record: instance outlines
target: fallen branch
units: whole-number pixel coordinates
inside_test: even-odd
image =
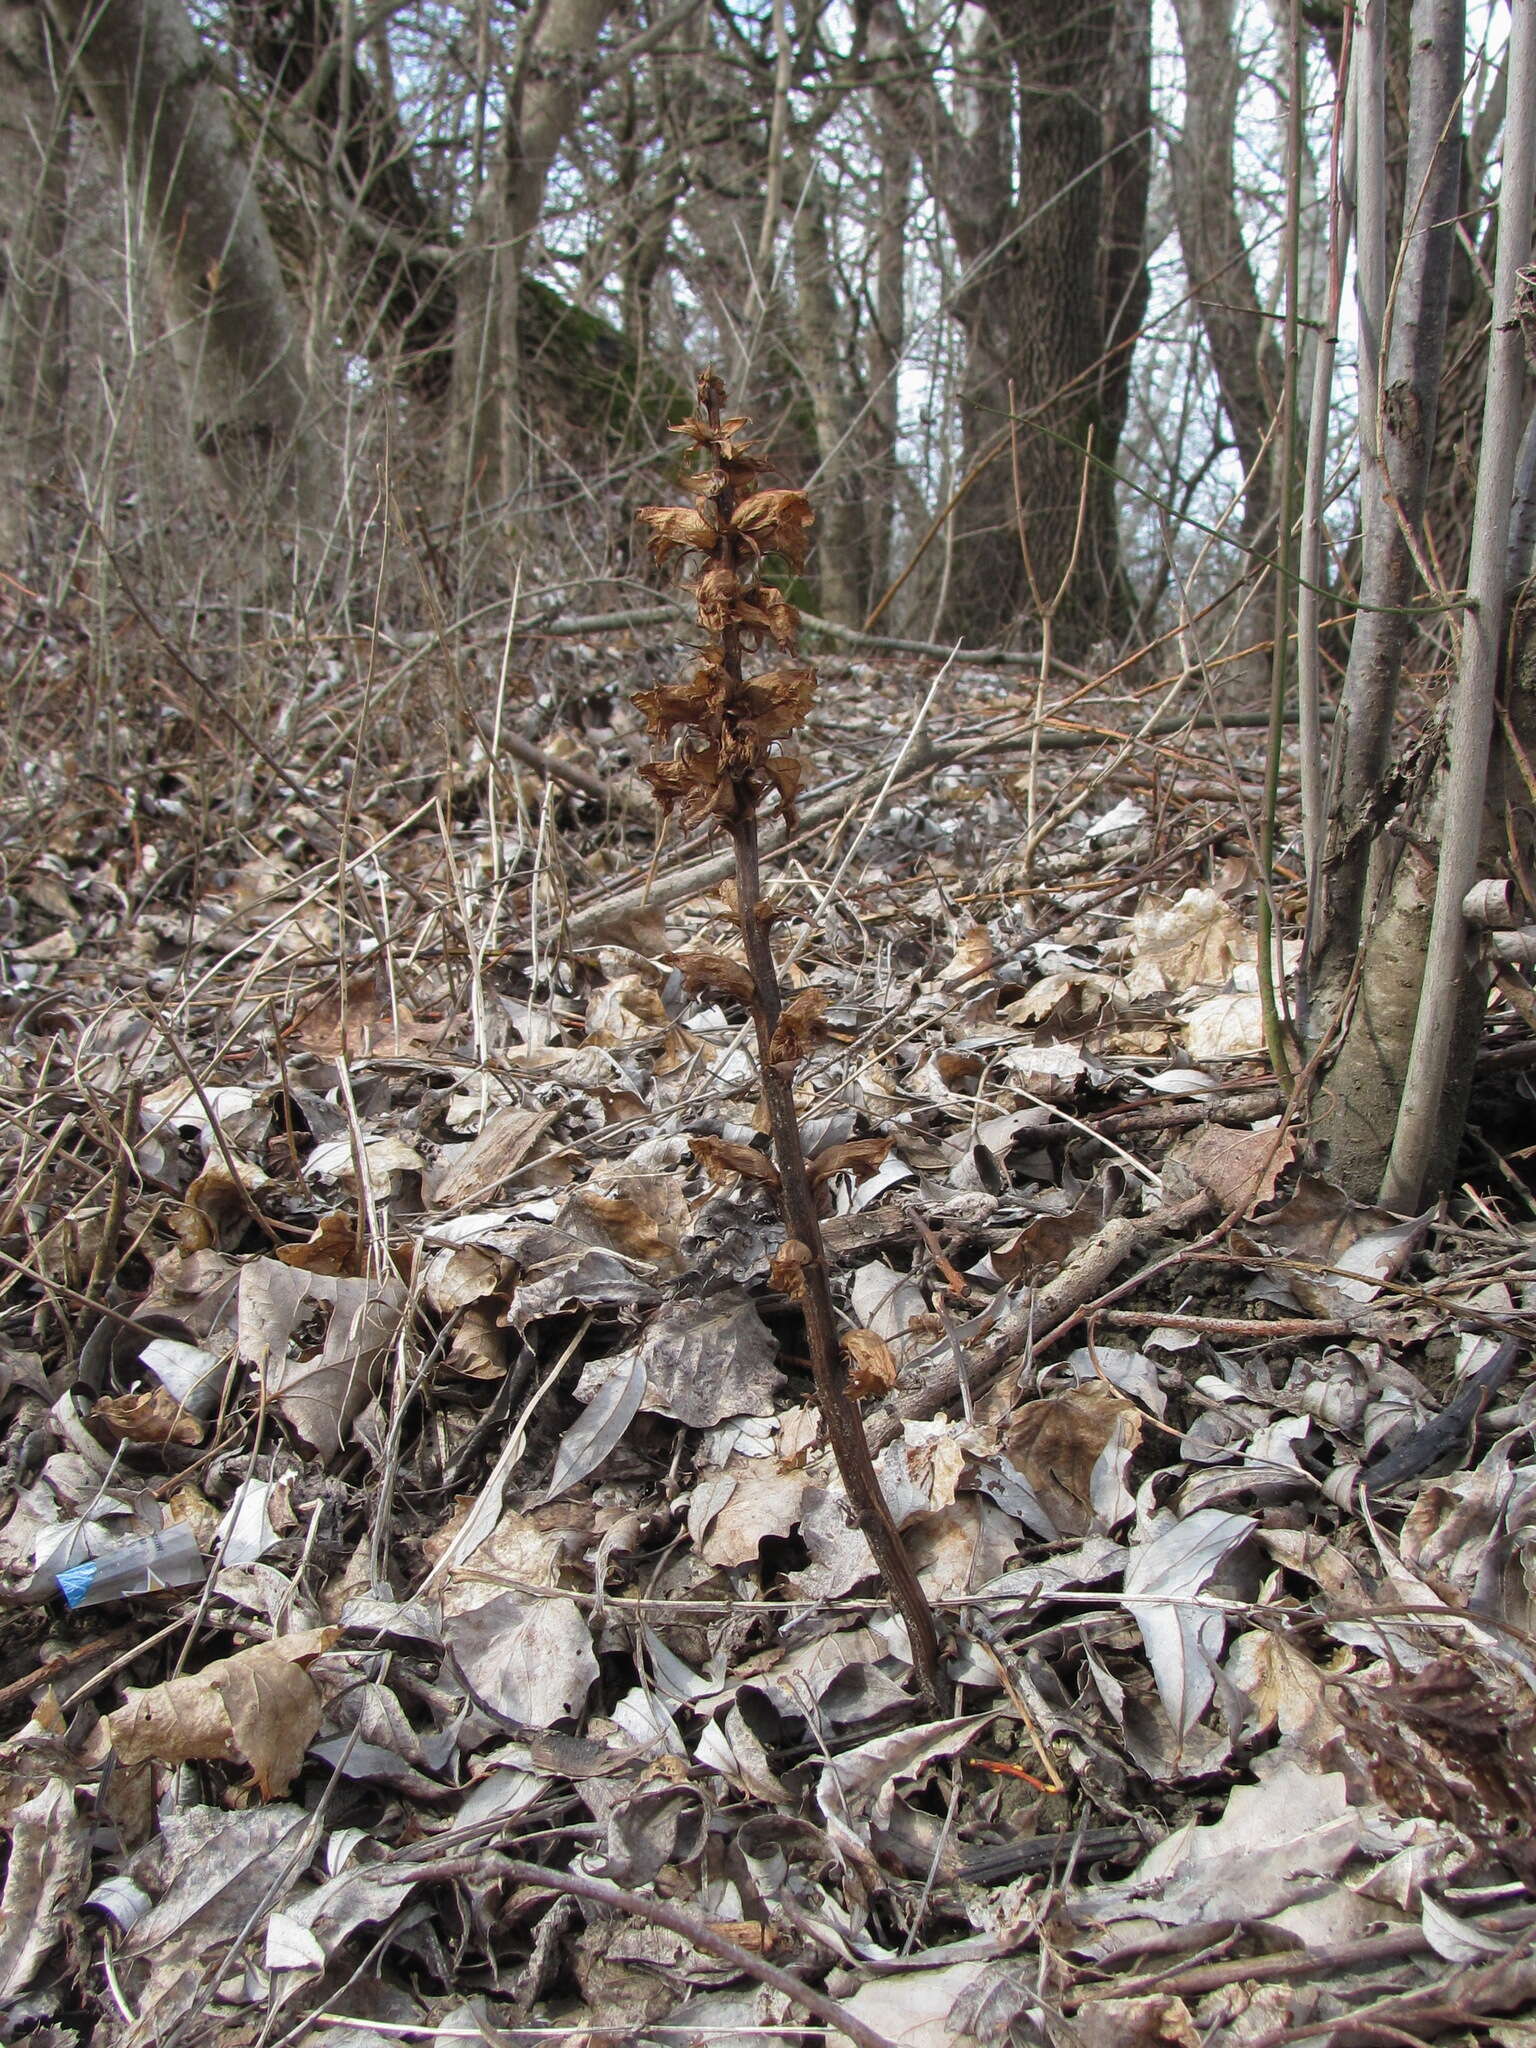
[[[723,1961],[794,2001],[799,2007],[866,2048],[894,2048],[894,2044],[832,1998],[716,1930],[715,1926],[672,1902],[630,1892],[606,1880],[498,1856],[476,1855],[410,1864],[396,1868],[375,1868],[378,1881],[400,1886],[460,1879],[470,1880],[479,1892],[492,1883],[511,1881],[579,1899],[651,1922],[681,1937],[699,1951]]]
[[[868,1433],[877,1448],[895,1437],[903,1421],[926,1419],[961,1396],[963,1378],[973,1397],[985,1391],[1021,1358],[1029,1362],[1046,1344],[1072,1326],[1126,1262],[1161,1238],[1203,1221],[1216,1209],[1215,1197],[1204,1192],[1179,1202],[1164,1205],[1143,1216],[1113,1219],[1072,1258],[1056,1279],[1011,1310],[1004,1310],[973,1345],[959,1332],[963,1359],[957,1359],[949,1348],[935,1354],[918,1384],[895,1396],[884,1412],[872,1419]]]
[[[579,899],[564,926],[564,941],[577,950],[623,934],[626,925],[647,910],[661,910],[717,887],[734,872],[732,853],[697,856],[680,866],[665,868],[614,894],[610,885]],[[879,787],[889,764],[879,764],[865,771],[840,777],[799,808],[795,834],[775,830],[763,851],[776,856],[806,841],[824,826],[842,821],[863,794]],[[911,769],[887,792],[891,797],[911,789],[941,770],[992,754],[1015,751],[1031,742],[1028,731],[934,745],[915,753]],[[1083,750],[1096,745],[1132,745],[1140,738],[1215,726],[1217,721],[1205,714],[1156,720],[1145,735],[1124,734],[1109,728],[1057,727],[1048,722],[1039,739],[1045,751]],[[1264,723],[1258,714],[1234,714],[1219,721],[1224,728]]]

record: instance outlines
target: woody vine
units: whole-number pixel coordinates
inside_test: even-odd
[[[709,951],[677,956],[686,986],[745,1002],[755,1023],[761,1088],[773,1153],[771,1177],[787,1234],[772,1277],[802,1308],[818,1406],[852,1511],[873,1552],[886,1592],[906,1625],[919,1683],[935,1710],[945,1707],[934,1617],[883,1497],[844,1360],[859,1344],[840,1338],[816,1203],[829,1161],[807,1162],[794,1096],[796,1073],[821,1033],[826,994],[813,987],[784,1002],[770,937],[778,907],[762,893],[758,824],[761,806],[775,799],[790,824],[804,763],[785,748],[805,719],[815,691],[815,670],[795,657],[799,615],[781,590],[760,578],[763,557],[775,554],[797,573],[804,565],[814,510],[799,490],[758,488],[769,462],[743,434],[748,419],[722,417],[727,392],[712,370],[698,380],[696,414],[672,429],[693,442],[692,506],[650,506],[639,511],[658,563],[694,553],[703,563],[691,588],[705,641],[688,680],[639,692],[633,700],[669,756],[640,769],[663,812],[728,831],[735,855],[734,909],[746,963]],[[780,664],[748,678],[744,656],[772,643]],[[765,1177],[760,1153],[733,1164]]]

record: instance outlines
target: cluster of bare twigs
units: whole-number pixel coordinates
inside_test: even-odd
[[[857,1406],[847,1384],[811,1167],[807,1162],[794,1096],[795,1072],[817,1037],[827,996],[811,988],[784,1004],[770,938],[778,907],[762,894],[757,824],[760,805],[773,792],[790,818],[803,763],[780,749],[801,725],[813,699],[815,670],[792,662],[798,616],[780,589],[760,580],[763,556],[776,553],[796,572],[803,566],[813,510],[802,492],[756,487],[769,462],[743,434],[746,418],[722,418],[726,389],[711,369],[699,377],[697,413],[674,430],[689,436],[703,461],[694,478],[694,507],[653,506],[642,509],[658,562],[680,551],[696,551],[705,561],[693,585],[699,623],[709,637],[688,682],[645,691],[634,699],[659,739],[681,732],[670,759],[641,768],[664,811],[718,823],[732,835],[736,869],[734,904],[746,965],[712,953],[686,953],[678,962],[691,986],[747,1002],[756,1027],[762,1087],[776,1166],[776,1190],[788,1238],[774,1266],[775,1281],[802,1304],[818,1403],[843,1481],[892,1601],[906,1623],[920,1682],[934,1706],[943,1707],[935,1621],[882,1495]],[[770,639],[791,661],[749,680],[743,673],[744,651]]]

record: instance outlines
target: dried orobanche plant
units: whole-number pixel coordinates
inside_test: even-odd
[[[794,659],[798,615],[782,591],[760,580],[761,560],[773,553],[795,571],[803,567],[813,511],[804,493],[757,487],[768,462],[743,435],[746,418],[721,418],[726,395],[719,377],[709,370],[699,379],[697,413],[673,430],[691,438],[697,454],[692,505],[642,508],[657,561],[691,553],[703,560],[692,589],[706,641],[688,681],[647,690],[634,697],[655,738],[671,745],[671,757],[640,769],[665,813],[717,825],[731,834],[736,860],[735,908],[746,963],[703,951],[679,957],[686,984],[747,1002],[755,1019],[762,1091],[773,1146],[776,1189],[788,1238],[775,1263],[774,1279],[802,1303],[818,1404],[850,1503],[873,1552],[888,1594],[907,1626],[917,1675],[932,1706],[944,1710],[934,1618],[882,1495],[855,1400],[847,1383],[817,1212],[814,1175],[806,1160],[793,1094],[797,1068],[817,1038],[827,996],[812,988],[784,1004],[769,937],[776,910],[762,895],[758,835],[759,806],[774,797],[791,823],[803,763],[784,748],[806,716],[815,688],[815,671]],[[764,1176],[762,1155],[750,1152],[750,1169],[733,1155],[749,1149],[715,1143],[703,1163]],[[743,654],[771,642],[781,663],[749,678],[743,674]]]

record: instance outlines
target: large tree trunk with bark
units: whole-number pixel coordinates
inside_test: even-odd
[[[993,0],[961,59],[962,101],[952,117],[923,75],[921,51],[890,0],[878,0],[871,46],[890,57],[880,82],[926,164],[964,269],[951,306],[965,335],[959,389],[963,470],[973,477],[955,515],[953,565],[943,631],[972,640],[997,641],[1021,631],[1043,606],[1054,605],[1057,647],[1079,653],[1129,619],[1110,477],[1123,425],[1128,351],[1145,298],[1142,243],[1149,155],[1145,119],[1149,42],[1145,0]],[[1018,504],[1008,449],[1010,384],[1022,424]]]
[[[859,404],[835,292],[825,190],[808,149],[794,167],[795,203],[793,229],[798,367],[811,401],[819,460],[817,497],[819,536],[815,562],[821,611],[834,621],[859,626],[867,608],[870,573],[868,547],[869,479],[861,473],[861,445],[856,432]]]
[[[586,94],[597,81],[596,43],[613,0],[551,0],[542,11],[535,10],[530,41],[519,48],[510,80],[498,159],[475,204],[475,221],[460,264],[458,320],[454,346],[454,407],[458,459],[456,484],[464,510],[484,513],[498,502],[509,506],[521,493],[527,477],[529,444],[524,405],[520,340],[522,277],[528,242],[538,225],[550,168]]]
[[[278,264],[254,190],[251,168],[239,149],[200,43],[180,0],[48,0],[50,15],[69,54],[67,80],[82,89],[106,139],[121,161],[155,251],[170,313],[172,345],[187,394],[194,444],[215,470],[237,508],[304,524],[318,512],[326,478],[314,439],[306,376]]]
[[[282,106],[302,109],[319,152],[335,173],[334,208],[339,227],[339,253],[346,286],[338,311],[349,344],[373,355],[385,339],[398,347],[406,376],[422,397],[438,398],[447,390],[454,323],[454,295],[445,252],[451,238],[448,224],[421,186],[415,159],[391,94],[387,64],[380,63],[381,85],[371,79],[354,44],[351,12],[334,0],[233,0],[230,16],[233,37]]]
[[[1274,496],[1273,465],[1267,443],[1282,387],[1282,358],[1259,298],[1236,203],[1234,153],[1239,75],[1232,0],[1175,0],[1185,72],[1184,127],[1169,149],[1172,185],[1180,245],[1226,414],[1246,477],[1239,531],[1244,545],[1256,546],[1268,525]]]
[[[57,91],[50,21],[36,0],[0,0],[0,188],[12,197],[0,247],[0,559],[28,574],[41,542],[34,521],[46,512],[45,497],[64,454],[64,406],[68,377],[68,291],[62,260],[66,223],[66,180],[69,146],[68,100]]]

